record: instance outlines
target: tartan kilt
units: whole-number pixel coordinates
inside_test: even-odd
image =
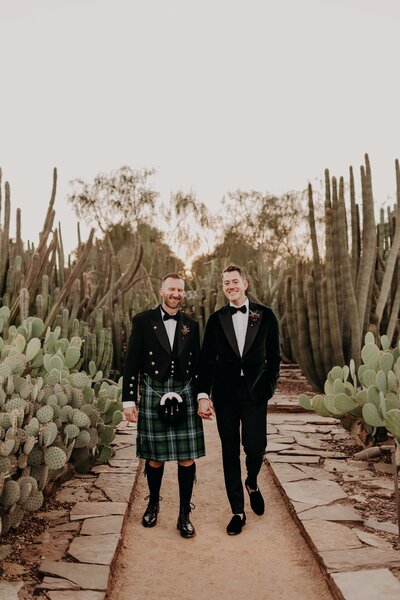
[[[185,388],[187,382],[181,382],[171,378],[166,381],[161,382],[144,375],[147,386],[142,379],[140,383],[140,398],[138,414],[137,437],[137,457],[162,462],[166,461],[194,459],[205,455],[205,447],[202,421],[197,412],[197,402],[194,396],[194,386],[192,382]],[[158,416],[157,409],[162,395],[169,391],[175,391],[181,395],[187,405],[187,416],[179,425],[172,426],[162,423]]]

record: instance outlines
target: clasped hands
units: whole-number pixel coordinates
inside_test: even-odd
[[[212,419],[215,414],[214,407],[212,402],[210,398],[202,398],[198,400],[198,414],[202,419],[207,420],[212,420]]]
[[[138,411],[138,407],[136,406],[132,406],[124,408],[123,413],[124,411],[124,415],[128,422],[136,423],[137,421]]]

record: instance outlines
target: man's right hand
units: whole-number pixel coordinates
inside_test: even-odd
[[[124,408],[124,415],[128,422],[136,423],[137,422],[138,410],[137,406],[129,406],[131,407]]]
[[[202,419],[207,420],[212,420],[212,418],[215,414],[215,413],[212,401],[208,398],[202,398],[198,400],[198,414]]]

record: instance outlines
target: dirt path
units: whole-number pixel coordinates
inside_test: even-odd
[[[182,539],[176,528],[178,497],[176,463],[166,464],[161,494],[163,498],[157,526],[147,530],[139,523],[146,504],[143,497],[147,495],[146,479],[141,476],[136,491],[130,522],[125,532],[123,548],[120,553],[110,600],[151,600],[159,598],[166,600],[236,600],[247,598],[254,600],[331,600],[332,596],[312,555],[292,519],[265,466],[260,474],[259,485],[265,498],[267,510],[263,517],[258,517],[246,506],[247,522],[240,536],[227,536],[225,528],[231,516],[224,488],[218,435],[214,421],[205,423],[207,456],[197,461],[198,482],[195,486],[193,501],[197,505],[191,516],[198,534],[192,539]]]

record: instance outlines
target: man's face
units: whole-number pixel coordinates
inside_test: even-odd
[[[163,306],[168,308],[172,312],[176,311],[181,307],[185,293],[184,290],[184,280],[168,277],[163,283],[161,288],[160,293],[163,299]]]
[[[227,299],[233,304],[239,306],[244,303],[245,299],[245,292],[248,287],[248,281],[241,276],[238,271],[232,271],[223,273],[223,291]]]

